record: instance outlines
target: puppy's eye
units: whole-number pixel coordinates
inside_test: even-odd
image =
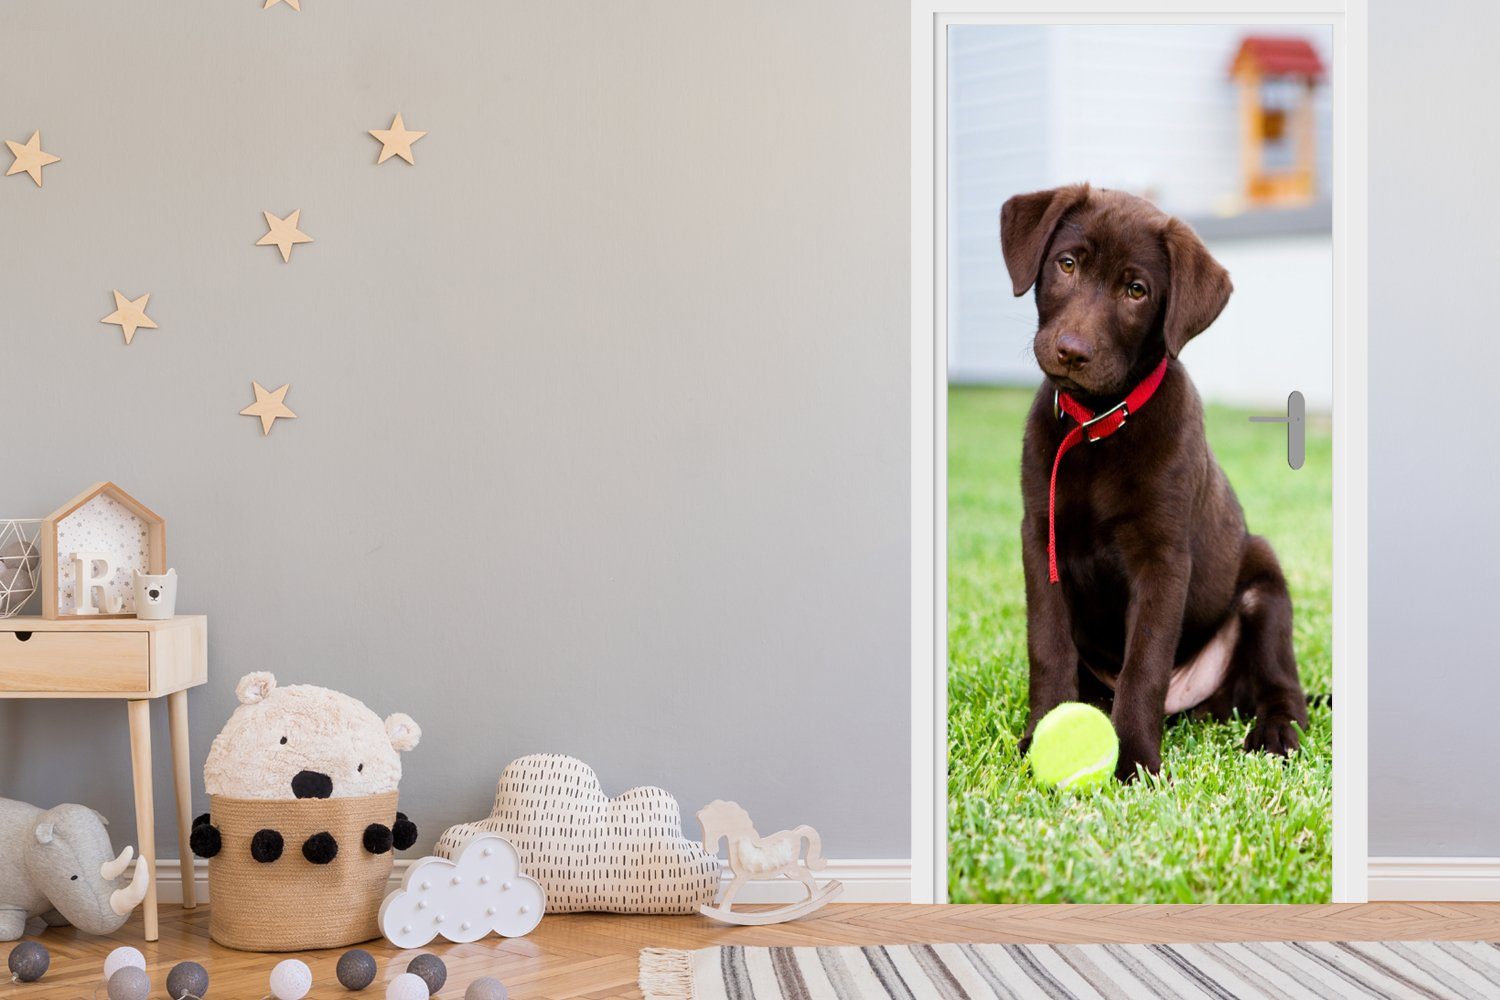
[[[1073,273],[1076,267],[1076,260],[1070,256],[1064,255],[1058,259],[1058,265],[1063,272],[1067,274]]]
[[[1145,286],[1139,282],[1131,282],[1126,289],[1126,293],[1129,298],[1136,300],[1144,298],[1147,292]]]
[[[287,744],[288,740],[287,736],[282,736],[279,741],[282,745]]]
[[[357,768],[357,772],[362,773],[364,767],[363,763],[360,763]]]

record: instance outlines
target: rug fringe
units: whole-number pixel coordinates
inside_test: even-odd
[[[640,969],[638,984],[646,1000],[694,1000],[695,996],[692,966],[692,952],[685,950],[663,949],[643,949],[640,953],[639,965]]]

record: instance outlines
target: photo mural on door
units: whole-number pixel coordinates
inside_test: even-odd
[[[1332,896],[1332,210],[1331,28],[1318,25],[994,25],[947,28],[948,396],[948,896],[953,902],[1327,902]]]

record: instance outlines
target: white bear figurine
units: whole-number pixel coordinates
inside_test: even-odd
[[[132,580],[137,618],[143,620],[169,620],[174,617],[177,594],[177,576],[173,567],[165,574],[143,574],[138,570],[132,570]]]

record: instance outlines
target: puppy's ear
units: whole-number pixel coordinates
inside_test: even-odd
[[[1000,231],[1003,256],[1013,284],[1013,294],[1019,297],[1032,287],[1039,277],[1044,254],[1054,232],[1065,213],[1085,200],[1090,192],[1088,184],[1079,184],[1010,197],[1003,205],[1000,217]]]
[[[1164,324],[1164,336],[1168,353],[1175,358],[1187,342],[1211,325],[1225,307],[1233,289],[1229,274],[1211,255],[1196,233],[1188,226],[1174,219],[1169,221],[1163,237],[1169,260],[1170,278]]]

